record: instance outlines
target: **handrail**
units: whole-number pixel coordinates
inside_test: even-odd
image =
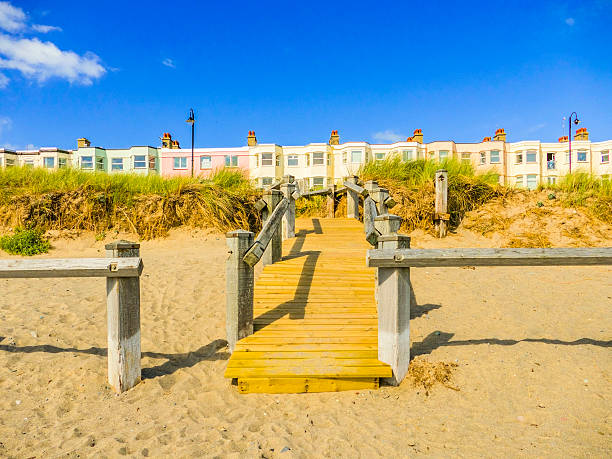
[[[325,188],[327,189],[309,191],[300,194],[300,197],[310,197],[320,195],[327,195],[331,193],[332,192],[332,188]]]
[[[243,257],[243,261],[252,267],[256,265],[263,255],[274,234],[279,228],[281,224],[282,218],[289,205],[289,200],[285,197],[283,197],[265,223],[262,229],[249,249]]]
[[[367,196],[364,200],[364,228],[366,236],[366,240],[373,246],[376,247],[378,239],[378,233],[375,227],[375,218],[378,216],[377,211],[376,204],[371,196]]]
[[[345,181],[343,184],[346,188],[352,191],[353,191],[361,196],[365,199],[369,194],[368,190],[356,184],[350,183],[352,182]]]
[[[136,256],[127,258],[86,258],[64,259],[32,259],[28,260],[18,259],[0,260],[0,278],[51,278],[74,277],[96,277],[121,278],[138,277],[142,273],[143,267],[142,260]]]

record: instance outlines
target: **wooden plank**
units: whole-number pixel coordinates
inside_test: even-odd
[[[379,367],[388,368],[388,365],[381,362],[376,358],[365,359],[355,358],[345,358],[341,359],[333,358],[324,358],[314,353],[310,358],[292,359],[279,359],[275,358],[269,359],[232,359],[228,364],[227,368],[231,368],[236,369],[236,373],[240,369],[246,369],[267,367],[274,368],[288,368],[297,365],[305,369],[309,367],[316,368],[324,366],[357,367]]]
[[[429,249],[370,250],[367,253],[367,265],[372,267],[440,267],[481,266],[564,266],[587,265],[612,265],[612,246],[603,248],[493,248],[479,249],[473,248]]]
[[[377,216],[377,212],[376,205],[373,199],[369,195],[364,201],[364,228],[366,236],[366,240],[373,246],[376,246],[377,242],[378,233],[375,228],[374,220]]]
[[[343,337],[345,336],[332,337],[328,336],[324,337],[294,337],[289,339],[286,337],[271,337],[264,334],[254,334],[241,340],[240,343],[251,344],[281,344],[285,343],[290,344],[368,344],[377,343],[377,339],[375,335],[369,336]]]
[[[112,278],[139,277],[143,269],[143,264],[141,259],[137,257],[130,257],[124,258],[114,257],[112,258],[81,258],[59,259],[18,259],[0,260],[0,278],[50,278],[73,277],[103,277]]]
[[[328,352],[337,351],[354,351],[377,350],[377,343],[349,343],[345,342],[337,343],[314,343],[310,342],[304,343],[277,343],[273,344],[269,343],[244,343],[241,341],[236,344],[236,350],[241,351],[288,351],[324,351]]]
[[[320,367],[302,367],[297,360],[296,363],[287,367],[238,368],[228,367],[225,372],[225,377],[230,378],[269,377],[321,377],[346,378],[359,377],[363,378],[372,377],[392,377],[392,372],[390,366],[350,367],[339,365],[331,365]]]
[[[340,350],[336,351],[317,351],[297,351],[293,352],[281,351],[265,351],[261,352],[255,351],[237,351],[232,354],[232,360],[278,359],[310,359],[316,356],[323,358],[348,359],[377,359],[377,350],[354,350],[344,351]]]
[[[373,390],[378,389],[379,385],[378,378],[353,378],[349,379],[345,378],[341,379],[331,378],[240,378],[238,381],[238,389],[240,393],[269,393],[273,394],[282,393],[305,393],[334,392],[352,390]]]

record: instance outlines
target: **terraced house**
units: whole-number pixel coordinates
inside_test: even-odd
[[[288,174],[293,175],[303,189],[316,189],[342,183],[344,177],[355,174],[367,162],[395,158],[405,161],[432,159],[440,161],[452,158],[471,163],[477,172],[494,171],[498,173],[500,183],[533,189],[540,184],[553,184],[570,171],[585,171],[608,181],[612,175],[610,160],[612,141],[590,142],[587,128],[579,128],[573,138],[570,157],[568,136],[562,137],[556,142],[543,142],[536,140],[507,142],[505,129],[497,129],[493,137],[484,137],[480,143],[457,143],[451,140],[425,143],[422,130],[418,129],[405,141],[388,144],[373,144],[357,141],[341,143],[338,131],[333,130],[328,141],[291,146],[283,146],[273,143],[259,143],[254,131],[249,131],[246,146],[222,148],[194,148],[192,165],[192,149],[180,147],[179,142],[173,139],[170,133],[163,133],[161,147],[135,146],[124,149],[109,149],[92,146],[86,138],[77,139],[77,150],[70,151],[53,148],[18,151],[0,149],[0,167],[21,166],[32,166],[52,168],[73,167],[86,171],[101,171],[111,173],[159,174],[165,177],[186,176],[206,177],[216,170],[225,167],[243,171],[258,187],[264,187]]]

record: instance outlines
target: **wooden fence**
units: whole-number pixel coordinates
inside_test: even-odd
[[[139,244],[125,241],[119,241],[105,245],[107,258],[96,258],[12,260],[0,260],[0,278],[52,278],[75,277],[106,277],[107,307],[108,381],[116,392],[121,393],[135,386],[141,379],[140,299],[140,276],[144,266],[139,255]]]

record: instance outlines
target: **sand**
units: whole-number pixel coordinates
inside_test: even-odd
[[[223,374],[228,354],[225,345],[224,279],[225,243],[223,236],[179,229],[163,240],[142,242],[141,252],[145,265],[142,281],[142,363],[144,380],[137,387],[119,396],[111,392],[106,381],[105,281],[101,279],[0,280],[0,457],[163,457],[398,457],[411,455],[450,456],[609,457],[612,451],[612,269],[608,267],[482,268],[412,269],[416,305],[413,309],[411,325],[412,352],[416,359],[456,364],[450,386],[436,385],[427,390],[408,377],[400,387],[384,387],[377,391],[282,395],[240,395]],[[104,256],[103,241],[96,242],[91,234],[53,241],[54,250],[42,257],[77,257]],[[463,230],[440,241],[422,233],[414,233],[413,247],[472,247],[495,246],[495,240]]]

